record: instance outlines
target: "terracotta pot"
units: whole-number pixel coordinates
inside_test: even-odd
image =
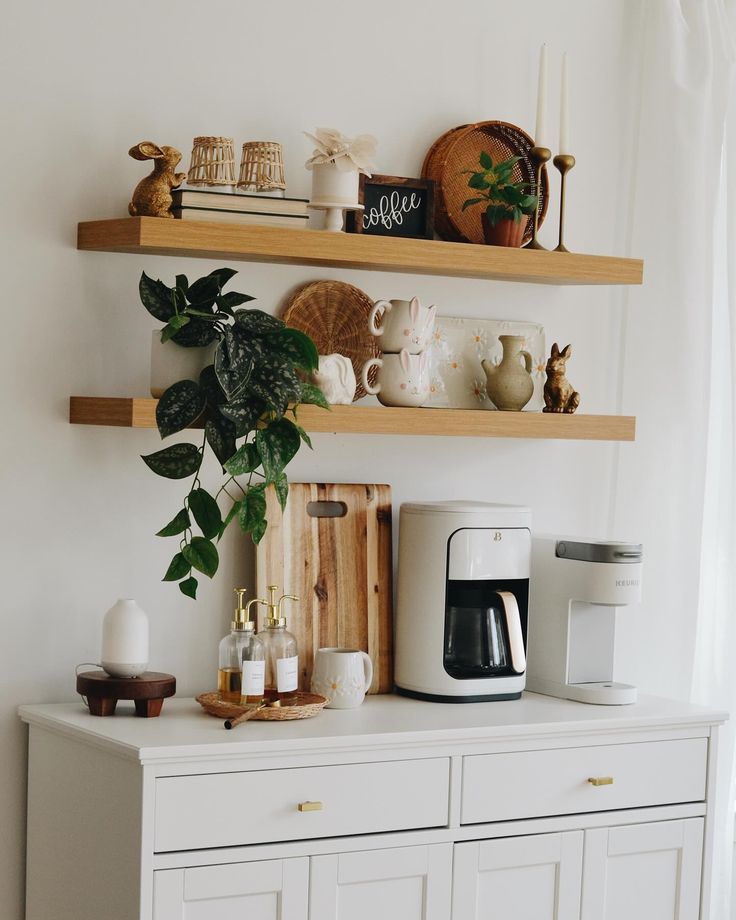
[[[481,216],[483,231],[486,244],[517,248],[521,246],[527,221],[524,215],[518,222],[511,219],[503,219],[492,227],[488,220],[487,214],[483,212]]]

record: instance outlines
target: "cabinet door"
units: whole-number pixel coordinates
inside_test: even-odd
[[[455,848],[453,878],[453,920],[486,920],[490,917],[509,918],[516,920],[579,920],[583,845],[583,831],[520,837],[457,844]]]
[[[699,920],[703,818],[588,830],[585,838],[582,920]]]
[[[450,914],[452,845],[448,843],[312,857],[310,869],[310,919],[315,920],[447,920]]]
[[[159,870],[154,873],[154,920],[284,920],[307,920],[307,908],[309,873],[308,858],[299,858],[170,870]]]

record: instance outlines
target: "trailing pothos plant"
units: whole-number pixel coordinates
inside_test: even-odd
[[[142,458],[155,473],[168,479],[192,479],[179,512],[156,535],[179,538],[179,550],[174,554],[163,581],[178,581],[182,593],[195,599],[198,583],[194,571],[213,578],[219,565],[217,543],[233,519],[258,544],[267,529],[265,488],[273,487],[283,510],[288,494],[287,466],[304,442],[311,447],[309,437],[297,422],[298,404],[309,403],[329,408],[320,389],[305,381],[305,375],[317,368],[318,352],[311,338],[261,310],[241,308],[254,297],[232,291],[223,294],[223,288],[236,272],[222,267],[190,284],[185,275],[178,275],[172,288],[142,273],[139,288],[142,303],[155,318],[163,322],[162,341],[170,340],[183,347],[205,347],[216,343],[213,363],[204,368],[197,380],[181,380],[164,391],[156,410],[156,423],[162,438],[178,433],[199,420],[204,425],[203,443],[177,443]],[[207,444],[223,468],[223,479],[214,494],[202,485],[200,473]]]

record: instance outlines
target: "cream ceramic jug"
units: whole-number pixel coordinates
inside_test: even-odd
[[[532,358],[528,351],[523,349],[524,337],[511,335],[500,335],[499,339],[503,349],[503,358],[497,366],[485,359],[481,362],[487,381],[486,389],[489,398],[499,411],[520,411],[531,399],[534,388],[532,376]],[[519,361],[523,358],[523,364]]]

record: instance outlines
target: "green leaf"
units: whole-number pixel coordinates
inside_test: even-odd
[[[175,313],[172,296],[172,289],[163,284],[160,280],[153,280],[143,272],[139,282],[139,293],[141,301],[150,314],[160,321],[168,322]]]
[[[287,365],[264,362],[255,367],[252,375],[248,382],[248,390],[264,401],[278,416],[283,415],[290,403],[298,402],[301,396],[302,388],[302,382],[295,370]]]
[[[162,438],[182,430],[192,424],[202,413],[206,406],[205,395],[197,383],[191,380],[182,380],[169,387],[160,399],[156,408],[156,420],[158,429]]]
[[[487,200],[483,197],[477,197],[471,198],[466,200],[463,204],[461,210],[464,211],[467,207]]]
[[[214,412],[211,418],[208,418],[205,424],[205,436],[223,469],[226,462],[236,451],[235,423],[219,414],[219,412]]]
[[[212,364],[205,367],[200,374],[199,380],[199,384],[205,395],[208,405],[215,407],[219,407],[228,400],[218,381],[214,366]]]
[[[297,424],[295,424],[300,436],[301,440],[311,449],[313,449],[310,437],[307,433],[302,427]]]
[[[217,277],[213,275],[209,275],[195,281],[189,288],[187,292],[187,298],[192,305],[197,305],[201,307],[206,305],[211,307],[215,302],[216,297],[219,295],[221,286]]]
[[[273,484],[282,512],[284,511],[288,497],[289,487],[287,475],[282,473]]]
[[[192,538],[191,543],[183,547],[182,554],[188,563],[194,568],[211,578],[213,577],[217,570],[219,565],[219,555],[216,547],[210,540],[203,537],[196,536]]]
[[[304,382],[301,386],[301,392],[299,402],[303,404],[312,404],[327,409],[331,408],[320,388],[314,385]]]
[[[520,206],[522,210],[526,213],[532,213],[537,206],[538,201],[537,196],[531,195],[525,195],[520,202]]]
[[[183,347],[205,347],[216,341],[218,337],[218,332],[215,325],[198,317],[193,317],[187,325],[173,336],[172,339],[175,343]]]
[[[235,311],[235,320],[238,326],[245,331],[257,334],[261,334],[282,328],[284,325],[283,321],[263,311],[255,309],[248,309]]]
[[[236,307],[248,302],[253,301],[255,298],[250,295],[234,292],[227,292],[229,293],[219,295],[216,299],[216,303],[219,309],[233,316]]]
[[[255,523],[250,532],[254,544],[259,544],[267,529],[267,522],[265,518],[264,519]]]
[[[232,421],[235,426],[236,438],[244,437],[254,430],[258,421],[265,410],[265,403],[257,397],[250,397],[219,406],[220,413],[226,418]]]
[[[234,275],[238,273],[236,270],[226,267],[216,269],[209,273],[207,277],[216,279],[221,290]]]
[[[235,501],[229,511],[222,524],[218,540],[221,539],[225,531],[233,519],[238,515],[242,502],[240,501]]]
[[[192,444],[181,443],[172,445],[150,455],[142,456],[144,461],[156,474],[169,479],[180,479],[185,478],[197,472],[200,464],[200,449]]]
[[[187,511],[184,507],[169,523],[156,534],[156,536],[163,537],[175,536],[185,531],[191,525],[191,521]]]
[[[266,522],[266,499],[264,493],[264,487],[261,485],[249,488],[242,501],[238,514],[239,525],[244,532],[253,532],[254,528],[257,530]],[[262,531],[265,532],[265,526]]]
[[[501,205],[489,205],[486,211],[487,218],[491,227],[495,227],[501,220],[510,218],[509,212],[505,206]]]
[[[236,399],[246,385],[253,369],[253,361],[248,348],[242,337],[236,334],[231,328],[227,328],[216,349],[214,366],[218,381],[227,397],[228,401]]]
[[[205,490],[200,487],[191,491],[188,497],[189,507],[195,519],[205,538],[212,539],[220,533],[222,522],[220,510],[214,498]]]
[[[198,584],[198,580],[192,576],[179,583],[179,590],[185,595],[193,599],[196,599],[196,595]]]
[[[178,274],[175,279],[176,283],[176,288],[186,295],[189,285],[188,280],[186,275],[182,274]]]
[[[173,557],[165,575],[162,580],[165,581],[177,581],[187,575],[190,570],[190,566],[180,551]]]
[[[229,459],[225,465],[226,472],[233,476],[244,475],[257,469],[261,464],[261,458],[255,443],[247,443],[242,445]]]
[[[485,151],[481,151],[479,160],[480,164],[483,168],[488,170],[493,168],[493,161],[491,155]]]
[[[189,317],[180,314],[172,317],[165,327],[163,327],[161,335],[161,342],[164,343],[175,336],[177,332],[190,322]]]
[[[468,181],[468,186],[471,188],[481,190],[487,188],[490,184],[482,173],[474,173]]]
[[[305,371],[310,372],[317,369],[319,361],[319,356],[317,348],[311,338],[301,331],[290,327],[282,327],[276,334],[273,341],[274,347],[284,358],[290,361],[297,367]]]
[[[265,476],[267,482],[274,482],[279,478],[290,461],[298,451],[301,443],[300,435],[295,425],[287,419],[283,418],[256,432],[256,444],[261,457]]]

